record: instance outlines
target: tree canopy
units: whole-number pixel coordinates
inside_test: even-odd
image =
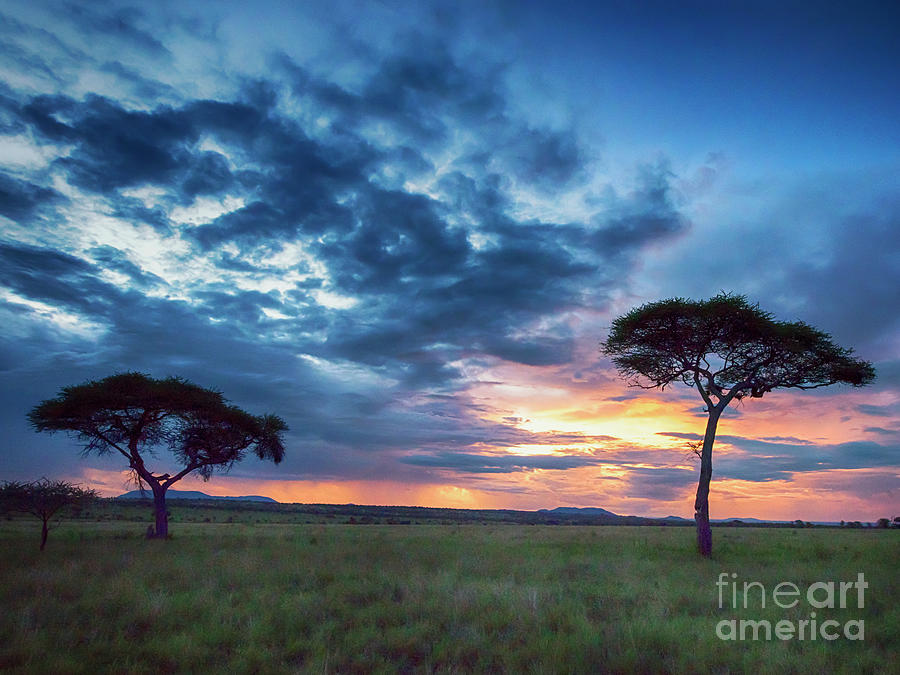
[[[82,508],[97,498],[97,493],[92,489],[86,489],[65,481],[53,481],[43,478],[30,482],[8,481],[0,485],[0,510],[24,512],[37,516],[42,522],[40,550],[44,550],[53,517],[63,509],[69,507],[77,509]]]
[[[811,389],[841,383],[859,387],[873,381],[875,373],[871,363],[853,358],[853,350],[836,346],[829,335],[801,321],[779,321],[742,296],[723,293],[708,300],[694,301],[682,298],[674,298],[645,304],[614,320],[608,338],[602,345],[603,352],[610,356],[621,373],[631,378],[637,386],[663,389],[674,381],[698,387],[705,399],[711,395],[719,402],[748,396],[758,398],[777,388]]]
[[[733,399],[759,398],[777,388],[811,389],[842,383],[857,387],[870,383],[876,375],[871,363],[855,358],[852,350],[835,345],[830,335],[800,321],[779,321],[743,296],[721,293],[707,300],[695,301],[683,298],[672,298],[645,304],[614,320],[607,340],[601,343],[601,351],[611,357],[618,370],[636,386],[661,389],[676,381],[696,388],[705,403],[709,417],[702,446],[696,450],[701,460],[700,478],[695,505],[699,550],[706,557],[711,551],[708,498],[712,467],[712,449],[719,417]]]
[[[84,454],[106,454],[118,452],[125,458],[139,485],[148,484],[153,492],[157,512],[156,535],[162,537],[167,535],[164,494],[172,484],[194,471],[207,481],[216,470],[227,471],[251,449],[259,458],[279,463],[284,457],[283,433],[289,428],[281,418],[270,414],[254,416],[231,404],[218,391],[201,387],[179,377],[155,379],[139,372],[126,372],[62,389],[57,397],[42,402],[29,412],[28,419],[37,432],[67,432],[84,444]],[[173,475],[155,473],[146,467],[146,454],[160,448],[169,448],[181,468]]]

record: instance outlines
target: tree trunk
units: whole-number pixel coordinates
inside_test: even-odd
[[[712,536],[709,515],[709,505],[708,501],[710,480],[712,476],[712,449],[715,438],[716,428],[721,411],[709,406],[709,417],[704,437],[701,458],[701,464],[699,482],[695,502],[695,519],[697,531],[698,550],[703,557],[710,557],[712,546]]]
[[[44,550],[47,541],[49,528],[48,525],[48,518],[42,518],[42,529],[40,549],[42,551]]]
[[[154,538],[167,539],[168,535],[168,513],[166,508],[165,495],[167,488],[156,482],[155,484],[151,484],[154,500],[155,526]]]

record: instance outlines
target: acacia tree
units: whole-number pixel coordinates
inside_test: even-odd
[[[76,509],[82,508],[97,498],[97,493],[92,489],[85,489],[64,481],[50,481],[47,477],[30,482],[7,481],[0,485],[0,509],[7,511],[15,511],[29,513],[41,519],[42,523],[40,550],[44,551],[53,517],[64,508],[68,507]]]
[[[84,443],[83,454],[97,453],[101,455],[118,452],[125,458],[139,486],[148,485],[153,493],[155,516],[155,537],[168,537],[168,517],[165,501],[166,490],[191,472],[196,472],[207,481],[215,470],[227,471],[236,462],[240,462],[251,447],[258,457],[279,463],[284,456],[283,433],[289,428],[280,417],[273,415],[254,416],[228,403],[220,392],[198,386],[180,377],[154,379],[142,373],[128,372],[113,375],[101,380],[63,388],[57,397],[40,403],[29,412],[28,419],[37,432],[66,432]],[[154,472],[145,465],[146,455],[155,455],[158,448],[169,448],[181,468],[174,475]]]
[[[748,397],[759,398],[777,388],[813,389],[839,383],[860,387],[873,381],[875,373],[871,363],[853,358],[853,350],[836,346],[829,335],[801,322],[778,321],[742,296],[722,293],[708,300],[696,301],[677,297],[645,304],[614,320],[607,340],[601,344],[601,351],[611,357],[619,372],[640,387],[662,389],[676,381],[697,389],[706,406],[708,419],[700,453],[700,476],[695,502],[695,515],[699,551],[704,556],[710,556],[712,545],[708,499],[712,468],[712,450],[719,418],[730,402]]]

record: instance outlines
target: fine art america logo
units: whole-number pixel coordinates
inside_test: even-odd
[[[745,619],[723,619],[716,624],[716,636],[723,640],[772,640],[773,636],[780,640],[835,640],[842,637],[848,640],[864,640],[864,620],[847,617],[845,612],[835,610],[864,609],[864,593],[868,586],[863,573],[859,573],[856,581],[820,581],[810,584],[803,592],[798,585],[787,581],[776,584],[770,591],[759,581],[737,581],[737,573],[721,572],[717,582],[719,609],[723,609],[730,603],[731,610],[764,610],[768,607],[791,610],[798,607],[804,618],[785,618],[778,621]]]

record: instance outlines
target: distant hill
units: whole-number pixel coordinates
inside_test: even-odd
[[[586,515],[600,515],[614,517],[621,517],[614,513],[604,509],[596,507],[586,507],[582,508],[574,507],[557,507],[553,509],[540,509],[540,513]]]
[[[220,503],[216,508],[252,509],[271,514],[304,514],[328,519],[342,517],[348,523],[361,523],[384,522],[390,524],[409,524],[415,522],[439,522],[520,523],[554,525],[651,525],[692,526],[695,520],[676,516],[659,517],[623,516],[599,507],[561,507],[531,511],[394,506],[384,506],[345,504],[297,504],[281,503],[272,498],[258,495],[227,497],[210,495],[197,491],[182,491],[171,489],[167,492],[168,499],[183,500],[212,500]],[[773,521],[750,518],[713,519],[714,524],[727,527],[744,526],[755,527],[792,527],[795,521]],[[148,490],[142,494],[138,489],[113,498],[119,500],[151,499],[153,494]],[[813,525],[837,526],[838,523],[812,522]]]
[[[587,507],[583,508],[573,507],[559,507],[552,509],[540,509],[540,513],[554,514],[607,516],[619,518],[625,517],[601,508],[595,507]],[[728,518],[724,519],[710,519],[714,523],[729,523],[736,522],[740,523],[779,524],[786,523],[786,521],[779,521],[765,520],[754,518]],[[671,515],[664,518],[660,518],[644,517],[649,520],[685,523],[693,523],[695,520]],[[838,523],[815,523],[820,524],[834,525]]]
[[[219,500],[246,501],[259,502],[278,503],[277,501],[269,497],[255,495],[245,496],[218,496],[210,495],[197,491],[183,491],[171,489],[166,492],[166,499]],[[148,489],[143,493],[139,490],[134,490],[118,496],[116,499],[145,499],[152,498],[152,494]]]
[[[710,519],[714,523],[734,523],[755,524],[770,525],[791,524],[796,521],[767,520],[748,517],[739,518],[733,517],[724,519]],[[672,521],[681,521],[693,523],[695,520],[674,516],[669,516],[661,520]],[[835,526],[839,525],[839,522],[823,521],[813,521],[812,524],[816,525]]]

